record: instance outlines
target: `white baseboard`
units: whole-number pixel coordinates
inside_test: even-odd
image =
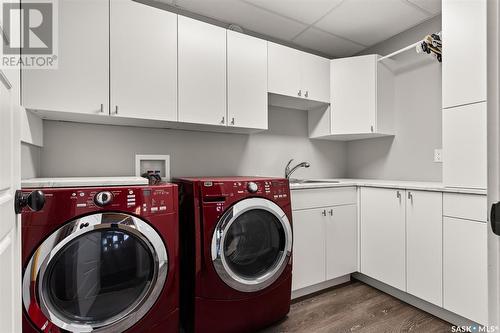
[[[292,291],[292,300],[301,297],[332,287],[341,284],[345,283],[350,281],[350,275],[346,275],[330,280],[311,286],[306,287],[296,290]]]
[[[457,326],[483,326],[472,321],[440,307],[400,290],[365,275],[360,273],[352,273],[353,278],[369,285],[386,293],[403,301],[404,302],[409,304]]]

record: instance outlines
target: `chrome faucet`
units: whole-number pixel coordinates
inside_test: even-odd
[[[285,170],[285,176],[288,180],[290,178],[291,174],[297,170],[297,169],[302,167],[307,168],[311,167],[310,166],[310,163],[306,162],[302,162],[292,168],[290,168],[291,162],[292,164],[293,159],[291,159],[287,164]]]

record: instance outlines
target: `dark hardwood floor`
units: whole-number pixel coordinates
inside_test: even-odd
[[[418,332],[427,333],[451,332],[451,324],[420,310],[361,282],[356,281],[293,303],[288,317],[282,321],[262,331],[261,333],[290,332],[330,332],[334,333],[349,332],[376,333]]]

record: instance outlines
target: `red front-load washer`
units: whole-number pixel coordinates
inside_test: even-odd
[[[33,193],[44,196],[45,202],[40,211],[34,211],[27,207],[22,210],[23,306],[23,333],[42,332],[62,333],[67,332],[146,332],[151,333],[178,332],[179,328],[178,205],[178,193],[176,184],[154,186],[131,186],[23,189],[23,194]]]
[[[253,332],[285,317],[290,307],[292,268],[292,222],[289,183],[286,179],[266,178],[232,177],[230,178],[186,178],[175,180],[179,184],[180,198],[181,234],[181,322],[187,332]]]

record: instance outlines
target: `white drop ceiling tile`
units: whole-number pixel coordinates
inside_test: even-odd
[[[409,28],[414,26],[428,18],[426,14],[405,1],[397,0],[346,0],[316,24],[317,27],[332,33],[349,39],[368,46],[373,45],[397,34]]]
[[[284,40],[290,40],[307,27],[306,25],[277,15],[257,7],[237,0],[176,0],[176,5],[183,9],[227,23],[238,25],[245,29],[276,38]]]
[[[433,14],[437,14],[441,12],[441,0],[406,0],[416,5],[426,11]]]
[[[318,20],[330,10],[341,3],[343,0],[265,0],[242,0],[242,1],[253,4],[274,12],[307,24],[311,24]]]
[[[365,48],[364,46],[350,42],[350,41],[337,37],[323,31],[314,28],[310,28],[293,40],[294,43],[303,47],[320,51],[333,57],[345,57],[353,55],[359,52]]]

